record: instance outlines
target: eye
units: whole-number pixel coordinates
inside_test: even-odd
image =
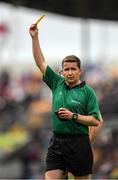
[[[70,69],[76,71],[76,68],[72,68]]]
[[[64,71],[69,71],[69,68],[65,68]]]

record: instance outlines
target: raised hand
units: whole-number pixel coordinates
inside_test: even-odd
[[[36,24],[32,24],[29,29],[29,32],[32,38],[38,36],[38,29]]]

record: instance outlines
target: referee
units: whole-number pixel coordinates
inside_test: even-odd
[[[29,30],[31,36],[32,42],[32,49],[34,58],[36,63],[43,75],[43,80],[48,86],[51,90],[53,95],[52,102],[52,127],[53,135],[50,141],[46,158],[46,166],[45,179],[63,179],[66,171],[71,172],[75,179],[91,179],[92,170],[93,164],[93,155],[90,142],[89,135],[89,126],[99,126],[100,112],[98,102],[96,95],[94,91],[91,87],[87,85],[85,81],[81,81],[81,62],[78,57],[73,55],[67,56],[63,59],[62,64],[62,76],[54,72],[50,66],[46,65],[44,57],[41,50],[39,41],[38,36],[38,30],[36,25],[32,25]]]

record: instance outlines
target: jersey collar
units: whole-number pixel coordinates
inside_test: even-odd
[[[72,87],[70,87],[65,83],[66,90],[67,88],[68,90],[73,88],[78,87],[80,88],[84,86],[86,83],[87,82],[83,81],[81,83]]]

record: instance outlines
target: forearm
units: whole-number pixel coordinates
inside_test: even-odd
[[[99,124],[99,120],[95,119],[93,116],[87,115],[89,116],[77,114],[72,112],[65,108],[60,108],[58,112],[58,114],[59,118],[63,119],[64,118],[68,120],[75,120],[77,122],[87,126],[98,126]],[[76,115],[76,118],[73,116]]]
[[[39,41],[37,36],[35,37],[33,37],[32,40],[32,50],[34,59],[37,65],[43,74],[45,71],[45,66],[46,68],[45,61],[42,51],[40,47]]]
[[[31,25],[31,27],[29,28],[29,32],[31,36],[32,40],[32,50],[34,59],[41,72],[44,74],[46,69],[45,59],[44,58],[40,45],[38,37],[38,30],[36,24],[35,24]]]
[[[84,125],[89,126],[98,126],[99,125],[99,121],[92,116],[88,115],[88,116],[78,114],[78,118],[77,122],[78,122]]]

